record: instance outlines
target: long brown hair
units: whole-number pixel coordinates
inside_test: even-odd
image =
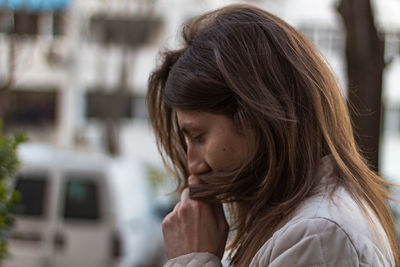
[[[359,204],[367,203],[376,214],[388,237],[397,265],[398,261],[398,250],[394,229],[394,222],[392,214],[386,203],[388,196],[387,183],[369,168],[356,146],[346,104],[334,75],[314,45],[298,31],[277,17],[263,10],[247,5],[232,5],[200,16],[183,28],[184,45],[181,49],[164,51],[161,64],[150,76],[147,100],[149,112],[160,150],[165,162],[177,177],[179,190],[187,186],[188,171],[185,140],[177,125],[175,109],[197,110],[226,115],[241,129],[250,128],[254,130],[258,149],[244,165],[233,173],[207,174],[202,177],[204,184],[191,188],[191,196],[200,199],[229,203],[231,207],[231,225],[236,232],[230,243],[233,252],[232,265],[247,266],[260,247],[281,226],[304,199],[310,196],[318,182],[313,174],[322,156],[332,155],[337,171],[337,185],[344,186]]]

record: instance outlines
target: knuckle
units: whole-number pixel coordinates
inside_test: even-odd
[[[176,212],[174,211],[170,213],[163,219],[161,227],[162,226],[163,230],[164,228],[168,228],[172,226],[174,221],[174,219],[176,216]]]
[[[182,204],[181,204],[179,209],[180,213],[186,214],[186,213],[190,212],[192,208],[191,209],[191,204],[189,202],[185,201],[186,202],[182,202]]]
[[[191,206],[194,211],[199,212],[205,207],[205,204],[201,201],[196,200],[192,200],[191,202]]]
[[[165,229],[163,228],[168,228],[170,226],[171,222],[171,217],[168,215],[167,215],[162,222],[162,228]]]
[[[179,207],[181,204],[181,202],[178,202],[175,206],[172,212],[171,213],[175,212]]]
[[[183,219],[187,217],[191,217],[196,216],[196,215],[201,213],[201,204],[197,201],[189,200],[191,201],[188,201],[182,202],[179,208],[178,213],[179,218]]]
[[[193,201],[190,201],[190,207],[192,211],[192,212],[196,213],[200,213],[205,207],[205,204],[200,201],[195,200],[191,200]]]
[[[191,204],[193,208],[198,210],[199,209],[202,207],[202,203],[200,201],[194,200]]]

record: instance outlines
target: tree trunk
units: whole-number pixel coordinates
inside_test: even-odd
[[[380,134],[382,81],[383,71],[385,67],[384,56],[384,38],[377,30],[374,23],[374,19],[370,1],[368,0],[341,0],[339,5],[338,10],[343,19],[344,25],[346,29],[346,52],[348,87],[348,99],[350,111],[357,142],[362,152],[374,170],[378,171],[379,146]]]

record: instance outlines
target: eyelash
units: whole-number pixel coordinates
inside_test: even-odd
[[[194,136],[189,136],[188,139],[193,142],[197,143],[201,143],[202,142],[202,138],[203,136],[201,133],[200,135]]]
[[[197,135],[199,136],[192,137],[191,139],[196,142],[200,142],[202,137],[202,135]]]

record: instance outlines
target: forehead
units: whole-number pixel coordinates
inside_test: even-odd
[[[176,109],[176,113],[178,122],[180,129],[189,131],[194,130],[207,129],[211,129],[230,132],[238,132],[236,127],[231,119],[224,115],[217,114],[201,111],[192,111]]]
[[[184,120],[197,119],[201,119],[207,116],[212,114],[207,112],[202,111],[188,110],[179,109],[175,109],[175,112],[177,116],[178,120]]]
[[[201,123],[210,122],[215,119],[213,114],[207,112],[197,111],[185,110],[177,109],[175,110],[179,126],[182,128],[183,127],[193,126],[197,125]]]

